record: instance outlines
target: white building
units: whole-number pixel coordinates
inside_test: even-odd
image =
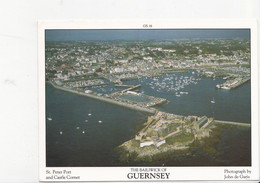
[[[157,148],[158,147],[167,142],[164,140],[161,141],[156,144]]]
[[[153,141],[148,141],[140,143],[140,147],[149,146],[153,144]]]

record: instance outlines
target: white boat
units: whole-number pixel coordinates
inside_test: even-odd
[[[102,123],[101,119],[100,121],[97,122]]]
[[[80,127],[76,127],[77,130],[81,128]]]
[[[53,119],[49,117],[47,119],[50,121]]]
[[[88,122],[88,120],[85,120],[85,122]]]
[[[64,134],[62,133],[64,132],[60,131],[60,135]]]
[[[180,92],[180,94],[188,94],[188,92]]]
[[[91,116],[93,114],[89,113],[88,116]]]
[[[85,132],[86,131],[82,131],[83,135]]]
[[[224,89],[229,90],[230,90],[230,88],[225,86],[220,88]]]
[[[178,97],[180,97],[180,95],[175,95]]]
[[[211,104],[212,102],[214,105],[215,101],[213,96],[213,100],[211,100]]]

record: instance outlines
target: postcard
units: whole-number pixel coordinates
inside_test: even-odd
[[[39,121],[40,181],[108,181],[112,182],[173,181],[259,181],[259,144],[257,38],[256,20],[131,20],[127,21],[95,20],[69,20],[67,21],[40,21],[38,26],[39,54]]]

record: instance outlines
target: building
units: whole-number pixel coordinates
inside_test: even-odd
[[[208,118],[206,116],[202,116],[204,117],[201,117],[198,121],[194,122],[194,125],[195,129],[200,129],[206,122],[207,124]]]
[[[153,141],[148,141],[140,143],[140,147],[149,146],[153,144]]]
[[[158,147],[167,142],[164,140],[160,141],[155,145]]]

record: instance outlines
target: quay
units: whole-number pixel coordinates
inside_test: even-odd
[[[123,93],[129,91],[134,90],[141,87],[141,84],[133,86],[131,86],[131,87],[121,91],[121,93]]]
[[[230,90],[228,89],[233,89],[238,87],[242,85],[250,80],[250,77],[246,77],[246,78],[239,80],[240,79],[231,80],[234,82],[230,83],[229,82],[231,81],[226,81],[225,83],[216,85],[216,88],[226,89]]]
[[[250,77],[246,77],[248,78],[243,79],[239,82],[233,87],[231,88],[235,88],[238,87],[242,85],[250,80]]]
[[[117,95],[125,93],[125,92],[133,90],[138,88],[141,87],[141,84],[137,85],[122,85],[126,87],[127,86],[129,87],[121,91],[116,92],[111,94],[111,96],[117,96]]]
[[[103,96],[99,96],[95,94],[89,93],[85,93],[71,89],[58,86],[52,82],[49,82],[52,86],[58,89],[69,92],[83,96],[84,96],[95,99],[109,103],[114,104],[125,107],[131,109],[148,113],[153,114],[157,113],[156,112],[156,110],[154,109],[138,106],[139,105],[130,104],[123,102],[119,101],[109,98]]]

